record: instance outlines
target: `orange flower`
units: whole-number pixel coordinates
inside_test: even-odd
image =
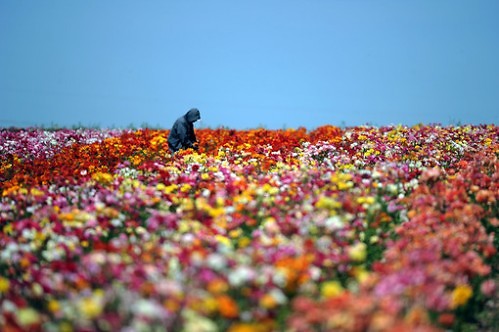
[[[272,309],[276,307],[278,303],[277,303],[276,299],[271,295],[273,294],[265,294],[260,300],[260,306],[261,306],[266,309]]]
[[[476,201],[480,203],[486,203],[490,204],[495,203],[496,199],[495,200],[494,193],[490,190],[479,190],[476,195]]]
[[[275,323],[271,321],[267,321],[269,322],[253,323],[238,323],[234,324],[229,328],[228,332],[261,332],[274,331],[275,329]]]
[[[237,304],[230,296],[226,295],[222,295],[222,296],[217,297],[219,311],[221,315],[227,318],[237,318],[239,314],[239,308]]]
[[[226,292],[228,289],[228,283],[221,279],[216,279],[214,280],[209,282],[207,286],[208,291],[213,294],[220,294]]]
[[[312,255],[305,255],[298,257],[290,257],[284,258],[276,262],[276,267],[280,268],[284,272],[286,276],[287,281],[286,286],[288,290],[292,290],[296,287],[305,282],[310,278],[308,274],[308,269],[311,262],[313,258]]]
[[[406,322],[407,322],[411,325],[417,325],[426,323],[429,321],[428,312],[423,307],[419,306],[416,306],[409,310],[409,311],[406,316]]]

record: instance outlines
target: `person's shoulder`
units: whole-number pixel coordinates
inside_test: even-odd
[[[180,124],[185,122],[185,120],[184,116],[181,116],[177,118],[175,122],[175,124]]]

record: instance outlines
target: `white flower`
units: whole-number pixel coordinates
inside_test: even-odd
[[[242,286],[242,285],[251,280],[255,277],[255,272],[250,268],[246,266],[239,266],[232,272],[230,272],[228,277],[230,285],[236,287]]]
[[[282,270],[275,270],[274,274],[272,276],[272,280],[274,284],[280,287],[284,287],[286,285],[287,279],[285,272]]]
[[[115,219],[117,218],[113,219],[109,222],[115,227],[119,227],[123,225],[122,221],[119,219]]]
[[[185,234],[184,234],[181,239],[181,242],[185,244],[189,244],[193,242],[195,237],[194,236],[193,234],[189,233]]]
[[[311,266],[309,270],[310,274],[312,280],[316,280],[315,281],[319,279],[321,275],[321,269],[315,266]]]
[[[166,314],[165,310],[160,304],[155,301],[143,299],[140,299],[132,305],[132,312],[137,315],[142,317],[154,319],[155,318],[163,318]]]
[[[216,254],[210,254],[207,258],[207,265],[213,269],[216,270],[221,270],[226,267],[226,260],[224,256],[220,255],[215,253]]]
[[[189,332],[193,331],[202,332],[218,332],[219,330],[217,326],[214,322],[207,318],[203,317],[199,315],[195,312],[191,310],[184,310],[182,314],[185,322],[183,327],[182,332]]]
[[[274,299],[278,304],[283,304],[287,302],[287,298],[285,294],[283,293],[281,289],[277,288],[272,288],[269,293]]]
[[[344,224],[341,218],[337,215],[336,215],[326,219],[325,224],[326,228],[329,230],[337,230],[342,229],[344,228]]]

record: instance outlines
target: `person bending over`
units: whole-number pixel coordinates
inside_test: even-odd
[[[168,144],[171,152],[174,153],[181,149],[186,149],[191,148],[197,150],[198,146],[197,147],[198,142],[195,133],[193,124],[201,118],[200,111],[196,108],[192,108],[184,115],[178,118],[175,122],[169,134],[168,140]]]

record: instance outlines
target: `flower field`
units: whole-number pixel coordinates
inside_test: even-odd
[[[457,126],[419,125],[411,127],[403,126],[337,128],[329,125],[310,131],[304,129],[262,130],[201,129],[196,132],[201,145],[199,151],[182,151],[173,156],[168,152],[167,130],[24,129],[0,131],[0,331],[295,331],[423,331],[460,330],[467,324],[474,323],[487,304],[497,300],[498,251],[499,147],[499,126]]]

